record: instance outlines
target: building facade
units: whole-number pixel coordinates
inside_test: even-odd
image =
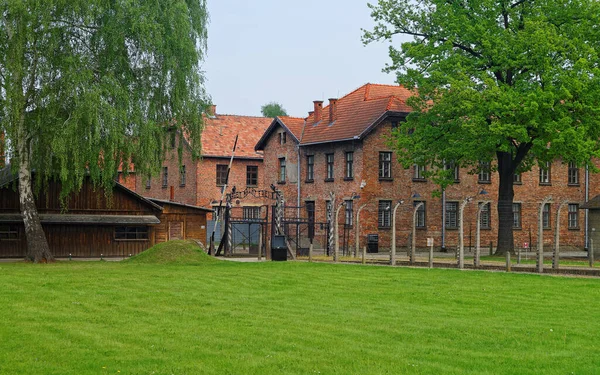
[[[427,238],[433,238],[435,248],[452,249],[458,245],[458,224],[460,207],[465,198],[470,198],[464,209],[464,235],[466,247],[475,246],[477,208],[481,205],[481,245],[495,248],[497,240],[498,175],[493,170],[493,165],[481,164],[477,172],[449,165],[455,176],[455,182],[443,191],[424,177],[425,167],[416,165],[406,169],[398,163],[395,152],[389,143],[393,128],[406,118],[411,109],[405,103],[411,92],[399,86],[367,84],[339,99],[331,99],[325,108],[322,101],[314,101],[314,108],[305,119],[285,117],[276,118],[256,146],[256,150],[264,152],[264,186],[275,184],[285,195],[287,204],[303,206],[303,214],[316,222],[326,222],[329,210],[335,211],[343,203],[338,220],[340,227],[346,226],[344,237],[349,239],[346,246],[353,249],[356,230],[355,216],[361,206],[359,235],[361,247],[365,245],[367,234],[378,234],[380,247],[390,249],[393,217],[396,206],[396,243],[399,248],[408,246],[415,218],[417,247],[426,248]],[[543,168],[534,167],[531,171],[515,177],[513,213],[513,233],[516,248],[537,243],[539,207],[544,198],[552,195],[552,202],[543,208],[544,242],[548,247],[553,241],[558,222],[561,246],[583,248],[587,245],[586,211],[578,207],[598,193],[598,176],[565,161],[557,160]],[[415,213],[414,207],[419,203],[423,203]]]

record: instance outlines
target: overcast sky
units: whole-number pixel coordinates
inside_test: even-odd
[[[280,102],[291,116],[305,117],[312,108],[312,100],[325,100],[341,96],[368,82],[394,84],[394,75],[383,73],[382,69],[389,60],[387,43],[377,43],[364,47],[361,41],[361,28],[370,29],[374,24],[365,0],[208,0],[211,21],[208,30],[208,54],[203,67],[207,81],[206,88],[217,108],[217,112],[223,114],[260,115],[260,107],[270,101]]]

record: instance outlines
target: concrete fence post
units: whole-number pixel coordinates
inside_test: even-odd
[[[593,241],[590,237],[589,242],[588,257],[590,267],[594,267],[594,252]]]
[[[364,245],[362,252],[362,263],[363,265],[366,264],[366,251],[367,247],[365,246]]]
[[[551,196],[547,196],[542,202],[539,209],[538,224],[538,241],[537,268],[537,273],[543,273],[544,267],[544,261],[543,240],[543,232],[544,228],[543,223],[543,217],[544,207],[551,202],[552,198]]]
[[[509,251],[507,251],[506,254],[506,272],[511,272],[511,255]]]

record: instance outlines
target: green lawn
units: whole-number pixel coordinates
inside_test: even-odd
[[[0,374],[403,374],[502,374],[594,374],[600,369],[600,280],[489,272],[395,268],[372,266],[296,263],[255,263],[205,262],[200,260],[185,264],[138,262],[62,262],[48,265],[0,264]]]

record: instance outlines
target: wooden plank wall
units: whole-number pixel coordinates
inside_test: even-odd
[[[114,239],[114,226],[54,225],[43,225],[51,251],[55,257],[68,257],[70,253],[72,257],[88,257],[99,258],[101,254],[105,257],[116,257],[136,255],[154,245],[154,228],[149,226],[149,240],[124,241]],[[0,241],[0,257],[24,257],[26,253],[26,243],[24,227],[19,225],[19,240],[6,240]]]

